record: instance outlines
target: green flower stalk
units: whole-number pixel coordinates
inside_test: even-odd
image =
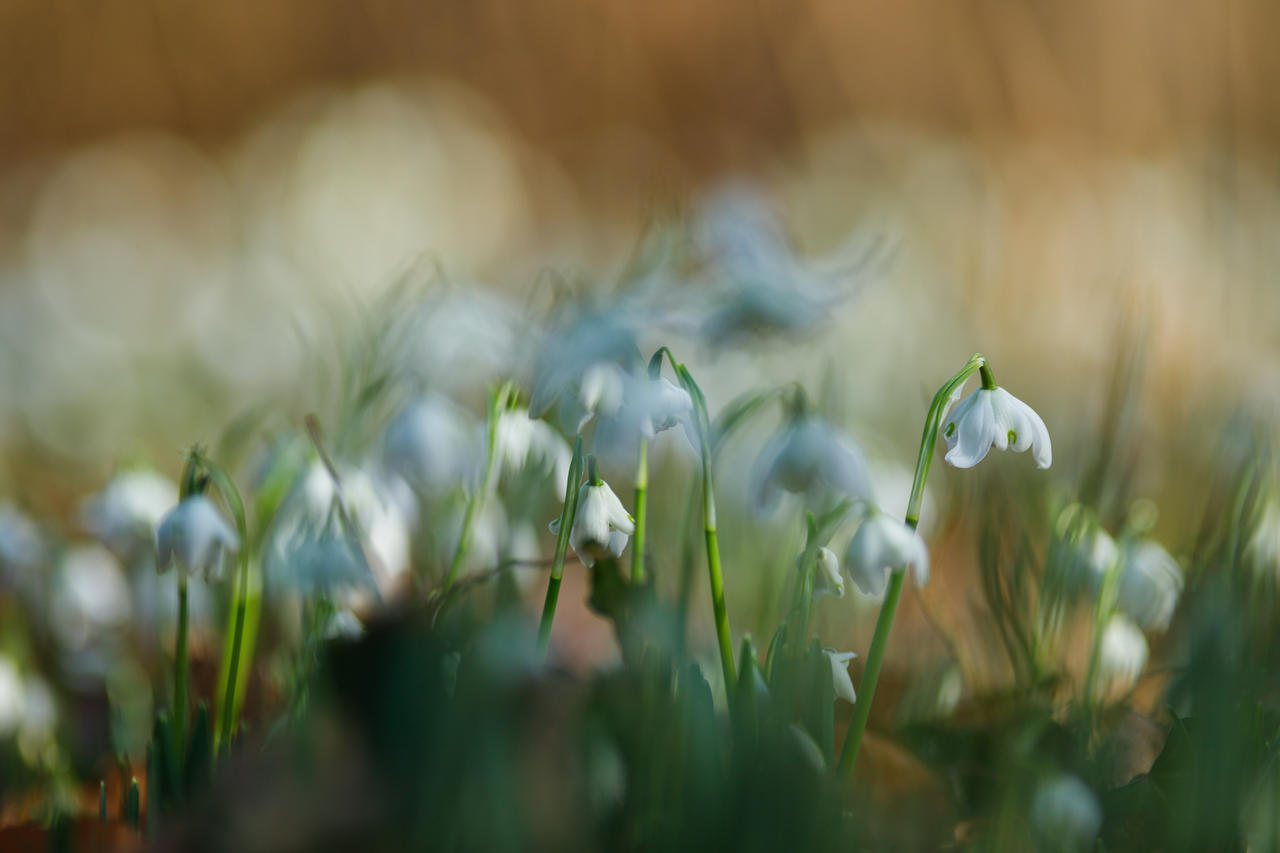
[[[645,577],[645,537],[647,520],[648,454],[648,439],[642,435],[639,440],[637,467],[635,477],[635,496],[634,507],[635,531],[632,543],[632,555],[631,578],[633,584],[643,584]]]
[[[447,593],[456,581],[469,548],[471,533],[475,518],[490,489],[497,451],[499,419],[510,398],[510,387],[505,385],[489,394],[486,458],[481,479],[468,501],[455,550],[442,592]]]
[[[716,509],[714,495],[712,433],[704,395],[685,366],[674,361],[669,350],[663,348],[674,369],[681,384],[693,400],[694,423],[698,437],[701,462],[702,500],[705,540],[711,596],[722,667],[727,692],[731,694],[736,682],[733,648],[725,601],[723,579],[718,541]]]
[[[842,749],[838,765],[840,775],[848,777],[854,767],[869,716],[891,629],[905,579],[905,572],[895,571],[891,576],[878,619],[862,680],[858,690],[854,712]],[[986,365],[982,354],[974,354],[962,369],[943,385],[935,395],[927,415],[904,523],[914,531],[918,524],[924,489],[944,414],[958,391],[971,376]]]
[[[548,650],[570,536],[576,520],[579,491],[578,485],[582,474],[583,457],[581,435],[575,438],[572,458],[565,486],[565,498],[556,529],[557,540],[540,622],[537,644],[538,658],[545,658]]]

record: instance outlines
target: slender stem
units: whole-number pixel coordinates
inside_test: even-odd
[[[240,570],[237,584],[238,592],[235,610],[232,644],[226,676],[226,684],[223,694],[220,732],[218,740],[222,750],[230,750],[235,714],[237,685],[240,668],[240,658],[242,649],[247,605],[249,579],[248,574],[248,561],[246,557],[240,561]]]
[[[583,461],[581,435],[575,439],[573,455],[566,483],[564,504],[559,519],[556,546],[541,617],[537,642],[537,655],[544,659],[549,648],[550,636],[555,614],[570,534],[576,517],[579,488]]]
[[[720,554],[718,545],[717,522],[712,469],[712,451],[704,401],[700,392],[695,397],[695,406],[698,411],[699,430],[702,434],[701,447],[702,469],[702,493],[704,528],[713,611],[726,690],[730,694],[736,683],[734,656],[725,600]]]
[[[178,620],[176,641],[173,710],[174,753],[180,764],[185,753],[188,694],[188,675],[189,671],[188,656],[188,600],[187,575],[183,567],[178,567]]]
[[[887,644],[904,582],[905,570],[895,570],[892,574],[886,595],[881,608],[863,676],[859,688],[853,716],[842,749],[838,765],[840,774],[847,778],[854,767],[869,717]],[[951,398],[976,371],[987,369],[984,357],[976,352],[961,370],[939,389],[934,397],[926,418],[911,492],[904,522],[914,531],[918,524],[923,494],[944,412],[950,404]],[[984,384],[991,374],[986,370]]]
[[[1105,570],[1098,599],[1088,667],[1086,672],[1084,697],[1086,709],[1092,710],[1095,702],[1101,655],[1102,637],[1114,612],[1116,595],[1119,579],[1121,562],[1118,558]]]
[[[645,571],[645,539],[647,514],[648,464],[648,440],[642,436],[639,441],[637,466],[635,478],[635,498],[634,507],[635,531],[632,541],[632,556],[631,579],[634,584],[644,583]]]
[[[480,482],[469,498],[467,503],[459,536],[443,589],[446,594],[455,583],[469,548],[471,531],[480,506],[487,496],[493,471],[496,452],[498,422],[507,401],[507,386],[490,394],[486,458]]]

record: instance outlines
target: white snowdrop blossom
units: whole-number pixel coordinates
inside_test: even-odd
[[[856,702],[856,696],[851,677],[848,670],[849,662],[857,655],[852,652],[837,652],[832,649],[823,649],[831,665],[833,684],[836,697],[852,704]]]
[[[845,591],[845,583],[836,554],[830,549],[826,547],[820,547],[816,559],[816,566],[815,583],[813,597],[817,600],[829,594],[837,598],[843,598]]]
[[[383,440],[383,459],[388,469],[398,475],[418,493],[426,497],[436,497],[464,483],[475,467],[475,446],[465,412],[445,397],[429,394],[403,408],[388,427]]]
[[[849,545],[846,558],[846,568],[858,589],[865,595],[878,598],[884,595],[890,571],[903,571],[910,565],[916,585],[923,586],[929,579],[929,559],[927,547],[918,533],[905,523],[879,511],[874,511],[861,524]]]
[[[1037,468],[1048,469],[1052,461],[1051,440],[1044,422],[1033,409],[1000,387],[992,389],[980,388],[959,404],[945,421],[943,434],[949,448],[944,461],[958,468],[971,468],[983,460],[991,448],[1021,452],[1031,448]]]
[[[766,444],[753,469],[751,480],[751,490],[756,511],[765,512],[776,504],[780,491],[800,494],[837,496],[870,499],[872,492],[866,466],[859,448],[848,436],[827,422],[816,417],[798,416]]]
[[[659,433],[681,425],[691,445],[696,448],[698,442],[692,419],[694,402],[687,391],[663,377],[651,378],[647,376],[628,376],[624,385],[621,403],[613,413],[599,415],[592,440],[594,453],[620,467],[634,466],[638,446],[641,439],[653,440]]]
[[[222,552],[238,553],[241,543],[235,530],[225,519],[210,499],[202,495],[191,495],[170,511],[159,524],[156,533],[157,570],[163,572],[173,565],[190,575],[200,572],[206,576],[219,577],[222,573]]]
[[[81,520],[86,530],[124,560],[129,561],[150,550],[154,537],[156,526],[178,499],[178,488],[171,480],[156,472],[143,469],[133,469],[116,474],[100,492],[84,501],[80,510]]]
[[[1062,774],[1041,781],[1037,786],[1031,802],[1031,823],[1037,835],[1055,849],[1070,850],[1086,850],[1091,848],[1102,826],[1102,810],[1092,790],[1075,775]]]
[[[577,510],[569,541],[575,552],[587,567],[593,566],[596,560],[608,554],[617,557],[621,555],[635,529],[634,521],[607,483],[600,481],[594,484],[589,482],[582,485],[579,492]],[[558,518],[551,522],[550,531],[559,534],[560,522]]]
[[[130,620],[133,610],[129,587],[117,558],[102,545],[82,545],[71,548],[63,555],[57,574],[51,609],[51,621],[60,640],[68,649],[84,649],[98,637],[122,627]]]
[[[44,542],[39,529],[31,519],[10,503],[0,504],[0,571],[28,572],[36,568],[44,557]]]
[[[495,440],[495,451],[501,472],[505,475],[512,475],[532,467],[549,472],[556,495],[562,500],[572,458],[572,449],[559,433],[543,421],[532,419],[526,409],[504,410],[499,416]]]
[[[1124,545],[1120,552],[1121,571],[1117,592],[1117,606],[1146,631],[1162,631],[1167,628],[1178,602],[1184,583],[1181,569],[1176,561],[1160,546],[1149,539]]]
[[[1101,639],[1099,663],[1099,675],[1103,683],[1119,684],[1126,690],[1135,683],[1146,666],[1149,652],[1147,641],[1140,628],[1122,614],[1114,614],[1108,622]]]

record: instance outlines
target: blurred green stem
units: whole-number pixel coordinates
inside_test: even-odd
[[[648,464],[648,440],[642,436],[639,441],[637,467],[635,477],[635,501],[634,505],[635,531],[632,543],[632,556],[631,579],[634,584],[644,583],[645,570],[644,565],[645,538],[647,514]]]
[[[455,582],[469,548],[471,532],[475,517],[489,490],[496,456],[496,450],[498,422],[505,408],[508,397],[508,385],[491,392],[489,402],[486,458],[480,482],[471,495],[467,503],[460,533],[444,586],[443,591],[448,592]]]
[[[893,571],[878,618],[866,666],[857,694],[854,712],[842,749],[838,765],[840,774],[848,779],[854,767],[868,720],[888,640],[905,578],[905,571]],[[905,519],[906,524],[914,530],[918,524],[924,489],[942,421],[954,395],[975,372],[983,371],[983,386],[994,385],[994,381],[982,355],[975,352],[961,370],[940,388],[934,397],[927,415]]]
[[[551,633],[571,530],[575,520],[583,460],[581,435],[575,438],[573,454],[565,487],[565,496],[557,532],[556,548],[551,569],[538,633],[537,652],[539,658],[545,658],[548,650]]]
[[[189,671],[188,656],[188,599],[187,576],[184,568],[178,566],[178,618],[175,657],[173,712],[174,753],[180,763],[185,751],[188,694],[188,675]]]

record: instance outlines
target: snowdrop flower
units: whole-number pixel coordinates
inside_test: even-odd
[[[840,569],[838,558],[832,550],[826,547],[820,547],[817,557],[817,570],[815,578],[814,599],[815,601],[829,594],[837,598],[843,598],[845,591],[844,579]]]
[[[870,499],[872,492],[865,463],[860,450],[845,434],[825,421],[812,416],[800,415],[766,444],[753,469],[751,478],[755,509],[761,513],[775,505],[780,491],[814,496],[822,494]]]
[[[1031,805],[1031,823],[1036,833],[1051,849],[1068,850],[1084,850],[1092,848],[1102,824],[1102,812],[1097,799],[1089,787],[1073,775],[1061,774],[1042,781],[1036,786]]]
[[[598,417],[593,440],[593,448],[597,455],[605,457],[620,465],[630,465],[634,463],[640,439],[653,440],[657,434],[679,425],[683,427],[691,445],[697,447],[696,431],[692,424],[693,402],[687,391],[663,377],[656,378],[628,376],[624,384],[621,403],[613,413]]]
[[[475,463],[475,448],[465,412],[445,397],[432,393],[403,407],[388,427],[383,440],[384,463],[422,496],[436,497],[462,484],[473,471]]]
[[[851,677],[848,670],[849,662],[857,655],[852,652],[837,652],[832,649],[824,649],[824,653],[828,656],[832,672],[833,685],[836,697],[852,704],[856,702],[856,696]]]
[[[155,540],[156,546],[157,570],[164,573],[173,564],[189,575],[201,572],[207,577],[222,577],[222,552],[237,553],[241,544],[235,530],[223,517],[211,500],[201,494],[189,496],[167,514],[157,528]]]
[[[153,471],[139,469],[122,472],[113,477],[101,492],[85,501],[80,513],[85,529],[124,560],[130,563],[144,553],[150,551],[156,526],[178,499],[178,487],[167,478]]]
[[[584,483],[579,490],[577,510],[569,540],[570,544],[585,566],[592,567],[597,559],[610,555],[616,558],[621,555],[627,544],[629,537],[635,530],[634,521],[610,487],[602,480]],[[551,522],[550,529],[552,533],[559,534],[560,522],[558,518]]]
[[[923,586],[929,578],[929,560],[927,547],[918,533],[905,523],[874,509],[859,527],[848,547],[846,566],[857,588],[865,595],[878,598],[884,595],[889,571],[903,571],[910,565],[916,585]]]
[[[945,422],[943,434],[949,448],[944,460],[957,468],[970,468],[982,461],[993,446],[1002,451],[1012,448],[1016,453],[1031,449],[1037,468],[1049,469],[1052,459],[1051,441],[1043,420],[1029,406],[994,384],[989,372],[983,364],[983,385],[955,408]]]
[[[1261,517],[1250,538],[1245,550],[1246,558],[1250,560],[1256,572],[1265,577],[1275,578],[1280,577],[1280,502],[1273,497],[1267,503]]]
[[[497,426],[495,452],[503,474],[509,475],[521,472],[532,466],[540,470],[549,471],[552,478],[552,485],[558,498],[562,500],[572,458],[572,450],[562,437],[549,425],[542,421],[532,419],[526,409],[505,410],[500,414]]]
[[[586,311],[554,321],[547,330],[535,370],[536,379],[528,406],[533,417],[541,418],[559,403],[562,407],[562,424],[567,429],[586,422],[601,407],[607,408],[619,401],[618,385],[623,365],[634,363],[638,356],[635,340],[636,319],[620,311]]]
[[[1146,666],[1149,652],[1147,641],[1140,628],[1122,614],[1116,614],[1111,617],[1102,635],[1099,662],[1099,674],[1102,681],[1122,685],[1125,690],[1135,683]]]
[[[101,545],[74,546],[63,555],[52,600],[51,621],[59,638],[66,647],[73,650],[83,649],[101,634],[124,626],[131,619],[132,607],[129,588],[116,557]]]
[[[1148,540],[1126,544],[1121,550],[1121,571],[1117,593],[1117,606],[1144,629],[1162,631],[1168,627],[1183,587],[1183,576],[1178,564],[1160,545]]]
[[[716,193],[705,207],[695,235],[699,252],[706,261],[715,288],[699,327],[704,336],[714,342],[751,333],[797,333],[813,328],[828,318],[831,310],[853,292],[811,268],[796,255],[777,218],[761,195],[745,187],[732,187]]]
[[[38,527],[32,520],[10,503],[0,504],[0,572],[19,574],[30,572],[39,566],[44,556],[44,543]]]

